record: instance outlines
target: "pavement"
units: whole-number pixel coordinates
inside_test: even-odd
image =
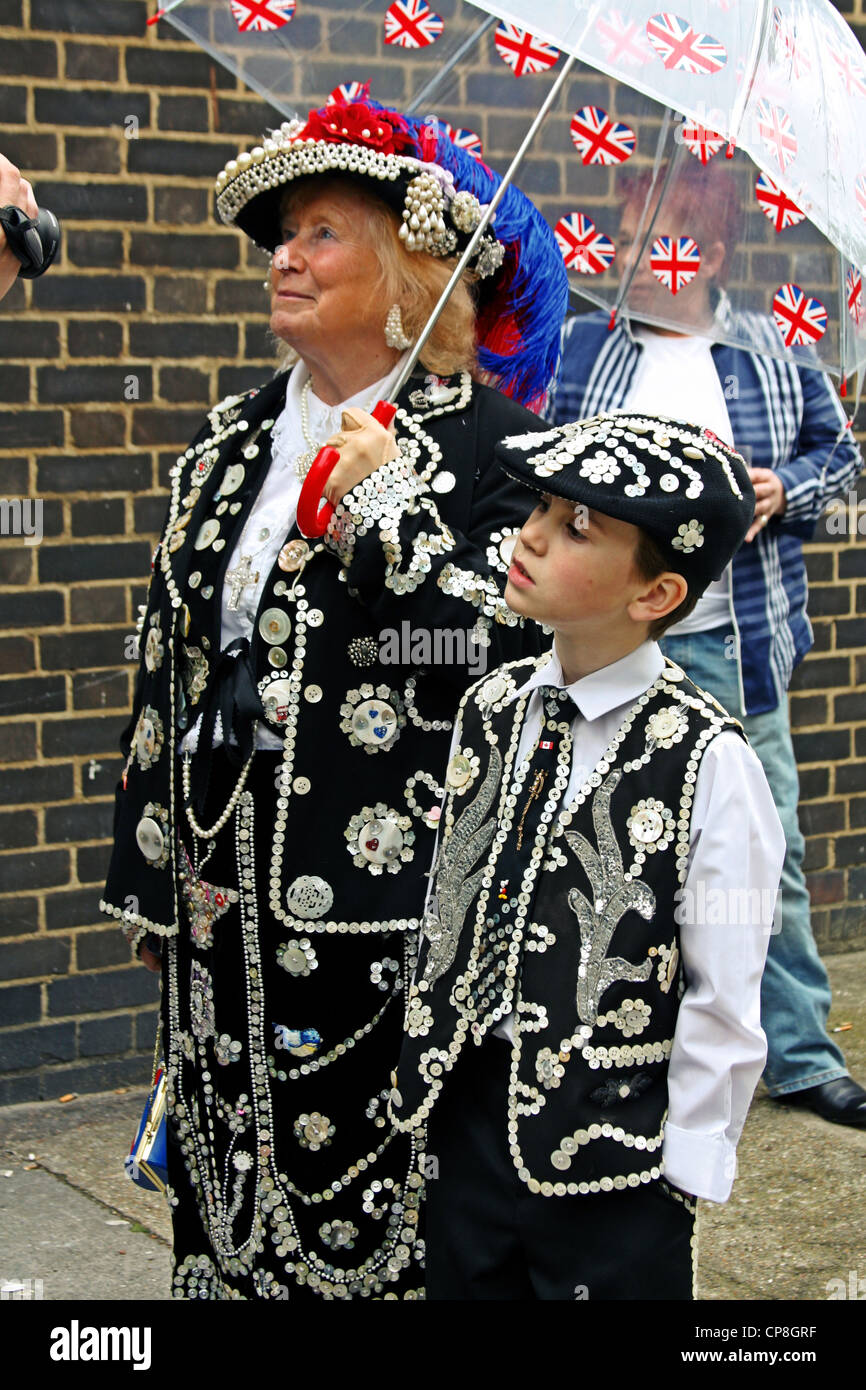
[[[167,1300],[170,1286],[170,1223],[164,1199],[129,1182],[122,1167],[144,1105],[145,1091],[122,1090],[0,1109],[0,1298],[40,1297],[46,1300]],[[866,1296],[866,1132],[828,1123],[807,1112],[784,1106],[758,1091],[739,1148],[739,1176],[728,1204],[700,1203],[698,1296],[702,1300],[823,1300]],[[839,1034],[852,1074],[866,1085],[866,951],[826,959],[835,995],[829,1026],[853,1025]]]

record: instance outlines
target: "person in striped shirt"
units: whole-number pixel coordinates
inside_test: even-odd
[[[693,164],[668,194],[668,220],[701,245],[701,272],[674,297],[653,275],[646,252],[635,267],[630,254],[650,192],[649,175],[639,175],[625,188],[617,260],[632,277],[627,295],[633,322],[622,311],[610,331],[607,311],[572,317],[565,323],[561,366],[549,413],[556,425],[618,408],[641,409],[705,425],[747,457],[756,497],[755,519],[723,579],[711,585],[689,617],[666,632],[662,650],[739,719],[764,767],[786,835],[787,851],[782,876],[781,910],[774,926],[762,988],[762,1023],[770,1045],[764,1078],[772,1098],[806,1107],[833,1122],[866,1128],[866,1090],[850,1077],[842,1052],[825,1030],[832,992],[812,934],[809,896],[802,867],[805,844],[797,818],[798,776],[791,736],[787,692],[792,673],[812,645],[803,543],[811,538],[829,498],[849,489],[862,467],[861,455],[830,382],[802,348],[803,365],[768,354],[779,349],[779,334],[769,317],[734,312],[723,288],[742,231],[742,211],[733,177],[727,169]],[[721,328],[748,346],[733,347],[713,339]],[[641,312],[668,320],[668,329],[641,323]]]

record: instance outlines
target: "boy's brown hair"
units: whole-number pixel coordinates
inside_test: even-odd
[[[634,566],[640,578],[647,581],[653,580],[664,571],[680,572],[673,561],[647,532],[638,526],[639,532],[634,554]],[[689,591],[679,605],[669,613],[649,625],[648,638],[657,641],[666,630],[692,613],[701,594]]]

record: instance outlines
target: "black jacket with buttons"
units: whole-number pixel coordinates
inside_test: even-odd
[[[141,637],[142,656],[132,716],[121,743],[127,769],[117,791],[114,846],[102,908],[121,922],[130,942],[173,935],[179,930],[176,815],[182,814],[180,742],[201,711],[234,720],[242,744],[271,687],[271,729],[290,738],[293,756],[282,793],[288,799],[280,894],[301,875],[316,875],[334,890],[328,920],[375,929],[415,926],[422,908],[437,819],[424,814],[438,804],[454,712],[467,686],[486,669],[539,650],[540,630],[517,621],[502,602],[508,534],[518,531],[533,505],[529,495],[494,466],[493,447],[503,436],[545,429],[544,423],[512,401],[462,375],[445,381],[437,397],[424,397],[424,376],[415,376],[400,396],[396,438],[407,440],[417,482],[397,524],[385,517],[338,544],[328,538],[315,543],[301,572],[274,568],[265,584],[250,641],[234,657],[220,657],[220,614],[224,572],[270,463],[270,429],[285,403],[286,376],[280,375],[261,389],[220,403],[174,471],[168,520],[157,551]],[[359,739],[352,715],[367,700],[359,721],[382,701],[398,716],[379,743]],[[207,753],[192,759],[193,795],[207,783]],[[217,497],[228,467],[244,468],[242,483],[226,497]],[[352,493],[343,505],[364,527]],[[382,836],[361,833],[372,823],[386,826]],[[466,641],[471,630],[486,646]],[[300,538],[296,524],[285,539]],[[391,861],[381,861],[390,842]]]

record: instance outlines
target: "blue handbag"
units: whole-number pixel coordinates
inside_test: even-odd
[[[124,1165],[127,1176],[145,1189],[165,1193],[167,1177],[166,1077],[164,1064],[157,1061],[159,1053],[159,1030],[158,1032],[151,1088],[137,1132]]]

